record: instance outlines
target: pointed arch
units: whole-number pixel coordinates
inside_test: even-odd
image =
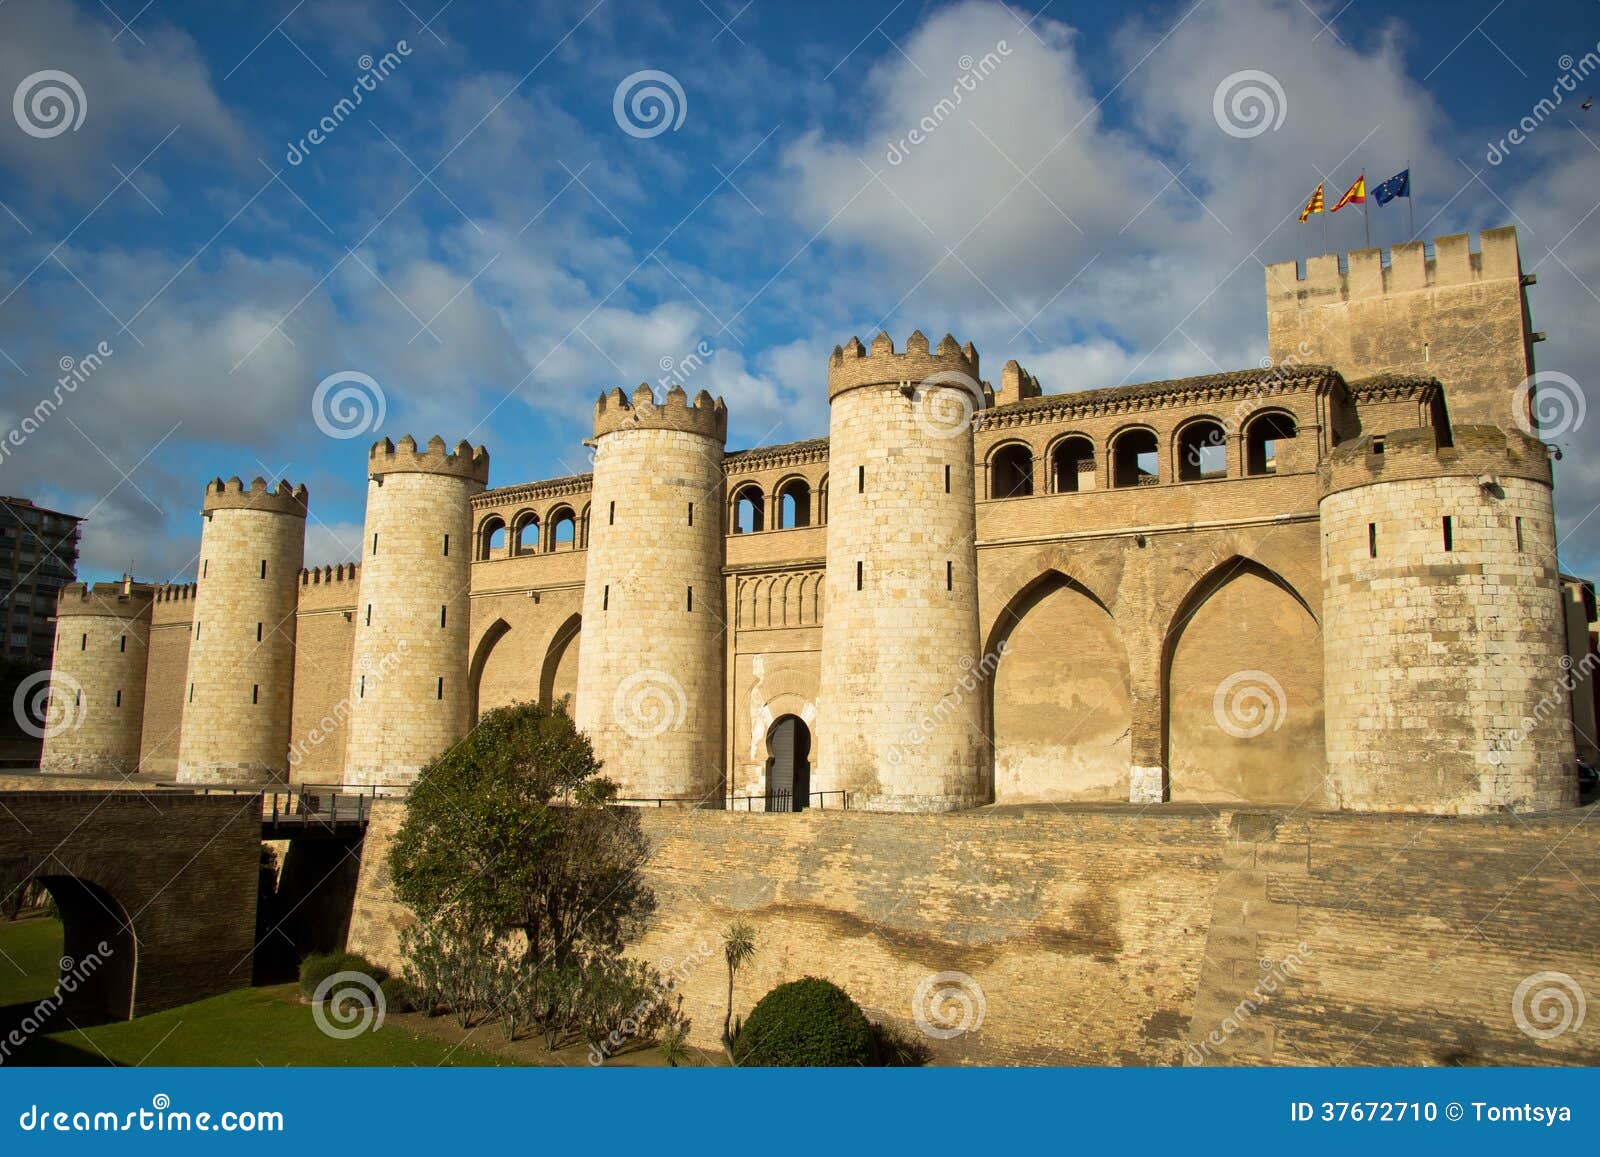
[[[1103,599],[1077,579],[1053,568],[1030,580],[1006,603],[989,632],[983,664],[993,664],[985,699],[986,731],[991,739],[992,794],[996,802],[1123,799],[1131,749],[1132,697],[1128,658],[1113,614]]]
[[[469,667],[470,707],[471,718],[476,722],[480,713],[480,693],[482,676],[490,655],[501,638],[511,630],[510,626],[504,618],[497,618],[485,630],[474,649]]]
[[[575,686],[570,689],[566,686],[576,680],[563,678],[563,674],[575,673],[576,649],[581,628],[581,614],[573,613],[557,629],[547,649],[541,667],[539,686],[539,702],[548,708],[565,694],[576,695]],[[575,709],[575,702],[568,710]]]
[[[1323,665],[1319,618],[1302,594],[1277,571],[1247,556],[1234,555],[1211,569],[1184,595],[1171,619],[1160,652],[1160,691],[1162,754],[1171,800],[1325,806],[1322,699]]]

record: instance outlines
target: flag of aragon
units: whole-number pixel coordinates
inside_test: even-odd
[[[1312,213],[1324,212],[1324,193],[1323,184],[1319,183],[1315,191],[1300,215],[1299,220],[1303,224]]]
[[[1336,212],[1348,203],[1364,204],[1366,197],[1365,177],[1363,172],[1330,211]]]

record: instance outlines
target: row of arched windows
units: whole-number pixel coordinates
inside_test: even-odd
[[[1125,488],[1154,485],[1162,479],[1160,438],[1152,428],[1137,425],[1118,432],[1109,442],[1108,470],[1101,470],[1101,455],[1094,440],[1084,434],[1067,434],[1055,440],[1046,451],[1044,485],[1048,493],[1067,493],[1104,487]],[[1203,416],[1189,421],[1176,429],[1170,450],[1176,466],[1165,473],[1168,480],[1180,482],[1207,481],[1229,477],[1229,433],[1221,421]],[[1274,410],[1253,414],[1243,425],[1238,441],[1243,455],[1243,475],[1270,475],[1278,472],[1281,443],[1298,435],[1294,415]],[[1036,486],[1033,448],[1025,442],[1011,441],[996,445],[987,458],[988,498],[995,499],[1033,495]]]
[[[481,560],[587,548],[590,506],[585,505],[580,515],[570,504],[559,503],[542,516],[531,510],[521,510],[514,515],[509,525],[504,517],[498,513],[490,514],[479,523],[476,533],[475,559]]]
[[[729,494],[728,513],[728,534],[746,534],[771,529],[787,529],[825,525],[827,518],[828,479],[825,474],[814,490],[809,480],[801,475],[781,480],[768,496],[754,480],[734,485]]]

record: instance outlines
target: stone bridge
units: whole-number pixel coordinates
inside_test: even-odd
[[[252,983],[262,823],[260,796],[201,796],[173,792],[120,790],[0,791],[0,898],[31,878],[46,884],[60,911],[64,930],[64,956],[88,971],[91,953],[100,958],[82,979],[67,1009],[89,1017],[122,1019],[154,1012]]]

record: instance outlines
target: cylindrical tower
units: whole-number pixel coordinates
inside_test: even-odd
[[[125,577],[121,583],[69,584],[59,591],[49,707],[45,724],[41,771],[125,776],[138,771],[143,718],[153,589]]]
[[[410,784],[425,764],[465,735],[471,724],[469,609],[472,522],[471,499],[487,487],[489,452],[462,440],[451,453],[438,435],[421,452],[408,434],[397,445],[386,438],[372,446],[350,683],[344,781],[353,784]]]
[[[641,384],[630,403],[619,388],[597,402],[590,538],[586,564],[576,717],[625,799],[673,799],[710,807],[722,807],[724,658],[723,535],[723,461],[727,419],[725,404],[702,390],[691,405],[676,386],[658,406],[649,387]]]
[[[855,338],[830,358],[830,474],[825,613],[823,618],[816,788],[851,791],[855,808],[930,813],[973,806],[988,799],[982,696],[993,665],[980,654],[975,537],[975,478],[972,420],[982,398],[977,352],[946,335],[935,352],[919,331],[897,355],[887,334],[879,334],[868,353]]]
[[[1335,801],[1350,810],[1464,814],[1555,809],[1577,803],[1568,697],[1572,674],[1563,661],[1565,652],[1549,461],[1544,444],[1515,430],[1468,424],[1454,428],[1453,446],[1437,447],[1435,430],[1425,427],[1360,438],[1337,447],[1320,467],[1327,767]]]
[[[204,500],[200,557],[177,768],[179,782],[258,784],[286,779],[291,713],[299,574],[303,561],[308,492],[283,480],[273,490],[258,476],[246,490],[238,477],[208,483]]]

